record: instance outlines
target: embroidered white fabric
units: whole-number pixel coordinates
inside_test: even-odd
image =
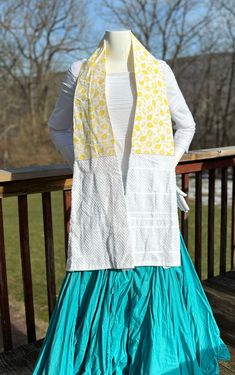
[[[118,142],[117,147],[117,151],[122,170],[124,181],[126,175],[128,156],[135,108],[136,92],[134,73],[130,72],[122,73],[110,73],[106,74],[106,95],[108,108],[113,128]],[[48,121],[51,139],[57,149],[62,155],[67,163],[72,169],[74,160],[73,149],[72,128],[73,106],[73,99],[77,76],[78,76],[82,61],[87,59],[84,59],[74,62],[66,73],[64,77],[56,104],[52,113]],[[174,144],[183,147],[187,153],[196,129],[196,125],[192,115],[177,82],[174,74],[171,68],[164,60],[160,60],[164,71],[166,82],[168,100],[172,119],[174,123],[173,127],[176,131],[174,135]]]
[[[123,187],[121,181],[122,177],[118,160],[113,156],[105,158],[94,158],[90,160],[78,160],[74,162],[73,174],[72,199],[68,248],[68,256],[66,266],[66,271],[104,269],[113,268],[128,269],[138,266],[161,266],[165,268],[181,265],[180,250],[180,237],[175,186],[176,178],[174,167],[174,155],[146,155],[130,153],[126,187]]]

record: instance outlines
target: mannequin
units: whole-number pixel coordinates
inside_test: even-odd
[[[78,74],[76,65],[81,65],[76,63],[71,66],[74,66],[74,71],[71,70],[71,72],[68,77],[68,82],[66,82],[64,88],[59,97],[55,108],[49,120],[49,129],[51,138],[55,146],[65,159],[72,170],[73,170],[74,155],[72,138],[71,127],[66,126],[66,121],[72,122],[72,117],[70,120],[70,109],[72,98],[68,100],[68,85],[72,86],[73,77]],[[115,73],[133,71],[133,56],[130,52],[130,30],[114,31],[107,30],[105,33],[105,37],[107,41],[107,66],[106,68],[108,73],[113,72]],[[174,166],[176,166],[185,152],[185,147],[181,146],[179,143],[185,144],[190,141],[181,140],[182,134],[177,136],[177,141],[174,145],[175,155],[174,154],[175,160]],[[177,204],[180,209],[185,212],[189,212],[189,207],[184,197],[188,195],[185,193],[176,185]],[[189,117],[187,107],[183,112],[178,115],[181,122],[188,121],[191,123],[193,119]],[[180,102],[180,106],[185,107],[184,100],[181,93],[179,93],[180,96],[176,99]],[[171,90],[172,92],[176,89],[172,86]],[[62,118],[62,113],[64,114]]]
[[[130,51],[131,44],[130,33],[131,30],[115,31],[107,30],[104,36],[107,42],[107,56],[106,73],[115,73],[133,71],[134,69],[133,55]],[[186,202],[184,198],[187,194],[182,191],[178,186],[176,190],[177,194],[177,202],[180,209],[186,212],[190,209]],[[184,149],[176,144],[175,147],[175,161],[174,166],[176,166],[184,153]],[[163,267],[167,269],[171,267],[167,266]]]
[[[142,266],[126,269],[126,263],[122,269],[107,268],[67,272],[64,279],[43,345],[34,370],[33,375],[74,374],[120,374],[128,373],[137,375],[144,374],[150,375],[179,373],[184,375],[199,374],[215,375],[219,373],[218,359],[230,360],[230,354],[228,349],[220,337],[220,333],[204,291],[192,263],[183,239],[180,232],[181,257],[182,261],[180,266],[168,267]],[[74,159],[69,127],[72,121],[72,100],[78,98],[74,94],[74,83],[81,65],[80,61],[67,72],[65,86],[57,102],[54,112],[49,121],[54,141],[72,169]],[[173,116],[183,131],[178,132],[177,141],[184,133],[186,138],[178,143],[185,147],[176,146],[175,151],[172,143],[172,156],[176,166],[189,144],[191,138],[193,122],[173,75],[167,67],[169,73],[165,75],[168,87],[168,96]],[[107,65],[108,72],[126,72],[133,71],[133,64],[128,58],[129,48],[128,30],[123,32],[107,31],[109,54]],[[82,185],[83,180],[74,173],[73,180],[78,181],[78,194],[74,195],[75,201],[90,188],[89,184]],[[117,99],[113,106],[117,111],[121,110],[121,94],[114,79],[114,92],[118,92]],[[90,226],[85,227],[88,242],[92,241],[91,231],[94,217],[91,219]],[[97,245],[97,237],[93,243],[94,257],[98,259],[101,254]],[[183,199],[183,193],[177,189],[177,194]],[[187,210],[186,204],[182,203],[182,207]],[[117,208],[117,199],[115,199],[115,211]],[[75,218],[79,220],[80,211]],[[85,214],[90,215],[89,209]],[[82,232],[75,231],[81,236]],[[114,123],[118,127],[119,121]],[[67,139],[63,145],[63,138]],[[174,196],[174,183],[172,191]],[[167,231],[165,238],[169,237]],[[93,169],[92,179],[95,174]],[[121,231],[126,229],[121,226]],[[187,127],[189,132],[184,131]]]
[[[133,54],[130,53],[131,42],[130,37],[130,30],[117,31],[105,30],[105,37],[107,41],[107,64],[106,69],[108,73],[133,71]],[[178,205],[181,210],[187,212],[189,211],[189,207],[184,197],[188,195],[181,190],[178,186],[176,186],[177,200]],[[174,166],[176,166],[185,152],[184,148],[178,145],[175,145],[175,162]]]

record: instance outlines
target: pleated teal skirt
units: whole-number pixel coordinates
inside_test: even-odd
[[[230,352],[220,336],[220,331],[217,325],[210,306],[187,249],[181,233],[180,232],[181,252],[181,266],[165,269],[160,266],[139,266],[133,269],[122,270],[110,269],[87,271],[67,271],[63,280],[55,308],[51,317],[44,341],[35,365],[33,375],[45,374],[50,375],[183,375],[214,375],[219,374],[219,360],[231,360]]]

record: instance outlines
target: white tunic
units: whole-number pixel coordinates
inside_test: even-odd
[[[134,120],[136,103],[136,86],[134,72],[125,72],[123,73],[106,73],[105,87],[108,110],[116,142],[115,144],[118,161],[122,172],[123,184],[125,188],[129,156],[131,148],[131,137]],[[61,153],[66,161],[72,169],[74,160],[73,149],[72,126],[73,110],[73,99],[76,82],[76,78],[79,72],[81,60],[73,64],[65,76],[61,86],[61,90],[56,104],[54,110],[50,116],[48,124],[52,141],[56,147]],[[170,67],[162,59],[161,62],[164,67],[168,100],[172,118],[176,131],[174,137],[175,145],[180,145],[187,153],[195,131],[195,122],[182,94],[172,71]],[[82,269],[88,269],[90,265],[84,264]],[[77,264],[69,264],[67,265],[72,269]],[[140,265],[142,260],[138,259]],[[81,267],[81,259],[79,263]]]
[[[127,156],[130,150],[130,135],[133,124],[136,99],[135,82],[135,78],[133,73],[106,73],[106,97],[111,121],[113,129],[119,142],[117,149],[124,180],[127,168]],[[59,152],[61,153],[65,160],[72,169],[74,157],[73,152],[72,123],[73,119],[73,99],[77,76],[78,76],[82,60],[78,60],[72,64],[70,68],[65,75],[62,83],[60,92],[54,109],[49,119],[48,124],[52,141]],[[174,135],[174,143],[184,148],[186,153],[188,151],[196,129],[196,124],[181,91],[171,68],[164,60],[159,60],[163,66],[165,75],[168,101],[173,122],[173,127],[176,131]]]

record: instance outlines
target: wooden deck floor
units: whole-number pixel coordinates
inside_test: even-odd
[[[229,362],[221,362],[221,374],[235,374],[235,270],[232,270],[223,275],[214,277],[202,282],[205,291],[213,311],[216,320],[221,332],[221,336],[227,345],[229,349],[233,359]]]
[[[202,282],[205,291],[212,308],[216,320],[221,332],[221,336],[227,345],[230,351],[232,359],[228,362],[220,362],[220,375],[230,375],[235,374],[235,271],[231,271],[222,276],[216,277]],[[40,348],[42,344],[42,340],[39,340],[38,342],[21,346],[12,351],[0,354],[0,375],[11,375],[15,374],[20,375],[28,375],[32,373]]]
[[[8,353],[0,354],[0,375],[31,375],[42,343],[42,340],[35,343],[21,346],[14,350]],[[228,346],[230,351],[232,355],[232,362],[220,362],[220,375],[235,375],[235,348],[229,345]]]

